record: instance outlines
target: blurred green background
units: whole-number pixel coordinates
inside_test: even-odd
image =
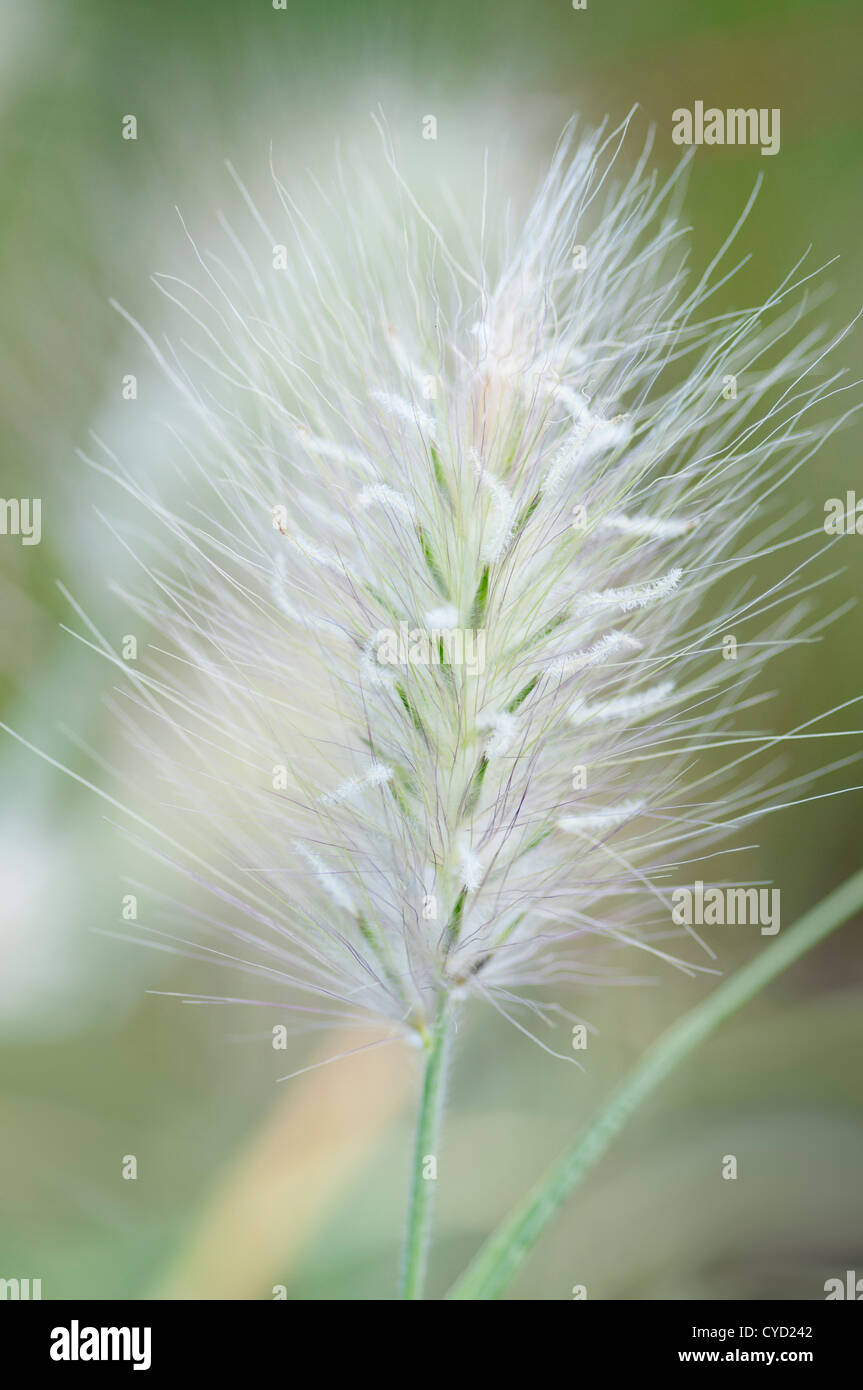
[[[766,183],[739,245],[752,258],[717,299],[717,311],[764,298],[811,243],[834,292],[823,313],[837,330],[860,308],[863,132],[858,63],[863,19],[854,0],[655,0],[590,0],[582,13],[565,0],[330,0],[273,10],[269,0],[83,0],[68,4],[33,1],[0,5],[0,293],[4,322],[0,369],[4,496],[43,497],[42,545],[0,541],[0,696],[5,722],[89,779],[130,757],[102,698],[111,685],[103,664],[59,627],[72,616],[54,581],[60,579],[114,641],[127,629],[108,582],[123,580],[123,558],[94,511],[117,501],[75,455],[93,428],[137,468],[160,470],[145,410],[131,424],[118,387],[123,372],[139,371],[153,402],[164,389],[107,301],[111,295],[153,325],[152,270],[173,268],[182,243],[173,208],[206,220],[230,192],[222,161],[261,171],[271,139],[287,174],[328,167],[336,145],[368,140],[369,111],[381,104],[409,159],[459,163],[465,146],[489,144],[496,167],[532,183],[570,113],[618,121],[639,102],[635,142],[656,122],[655,163],[672,168],[671,110],[694,103],[782,108],[782,152],[767,160],[755,148],[702,148],[694,161],[687,204],[697,268],[717,250],[762,171]],[[257,1020],[192,1008],[144,991],[204,989],[199,966],[93,934],[117,925],[123,875],[141,867],[93,795],[5,738],[0,745],[4,797],[0,825],[0,1277],[42,1278],[43,1297],[264,1296],[280,1281],[291,1298],[391,1298],[408,1178],[411,1057],[391,1064],[362,1083],[392,1090],[366,1140],[353,1148],[338,1120],[344,1096],[329,1067],[294,1095],[274,1078],[317,1057],[321,1039],[294,1042],[286,1063],[262,1042]],[[512,1291],[521,1298],[566,1299],[582,1283],[591,1298],[821,1298],[825,1279],[863,1268],[861,947],[851,923],[712,1039],[645,1107],[536,1252]],[[439,1190],[439,1231],[430,1292],[440,1294],[479,1242],[655,1035],[710,986],[667,971],[652,988],[608,992],[573,1005],[599,1027],[584,1074],[551,1059],[496,1017],[476,1008],[460,1034]],[[780,885],[787,924],[861,863],[860,793],[800,806],[764,823],[748,875]],[[863,689],[863,629],[853,609],[817,645],[799,648],[772,669],[771,726],[785,729]],[[826,498],[863,484],[856,431],[843,431],[793,480],[793,497],[816,527]],[[835,546],[827,567],[841,570],[819,603],[838,607],[863,589],[860,538]],[[256,1173],[262,1213],[230,1226],[231,1203]],[[756,950],[753,936],[722,937],[723,970]],[[291,1205],[313,1169],[322,1193],[298,1223]],[[423,146],[417,133],[424,113],[438,115],[439,141]],[[860,332],[841,349],[850,374],[861,374]],[[264,1249],[262,1231],[282,1227],[285,1256]],[[137,114],[138,142],[119,138],[124,114]],[[828,743],[829,758],[857,751],[855,738]],[[721,1160],[736,1154],[740,1179],[722,1181]],[[121,1178],[126,1154],[138,1157],[138,1180]]]

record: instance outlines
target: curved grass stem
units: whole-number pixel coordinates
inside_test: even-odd
[[[859,871],[806,914],[794,927],[727,980],[661,1036],[614,1093],[582,1137],[554,1163],[534,1189],[486,1243],[446,1296],[451,1300],[493,1300],[499,1297],[552,1217],[613,1140],[635,1109],[700,1042],[765,986],[863,906],[863,870]]]

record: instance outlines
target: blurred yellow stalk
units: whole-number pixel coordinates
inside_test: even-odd
[[[403,1047],[396,1043],[356,1053],[285,1083],[271,1115],[216,1188],[205,1207],[196,1233],[153,1296],[159,1299],[226,1300],[272,1298],[274,1286],[284,1283],[292,1266],[346,1188],[356,1179],[359,1167],[378,1142],[410,1086],[411,1070]],[[380,1033],[362,1035],[353,1030],[331,1036],[316,1061],[381,1040]]]

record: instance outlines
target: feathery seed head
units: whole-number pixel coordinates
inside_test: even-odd
[[[741,538],[755,511],[814,446],[807,419],[827,388],[810,377],[820,349],[811,337],[779,360],[770,346],[793,324],[784,284],[766,307],[712,320],[700,313],[713,285],[685,286],[673,207],[679,176],[660,187],[642,157],[627,182],[613,177],[615,135],[563,139],[539,194],[514,235],[486,213],[479,252],[449,244],[394,174],[400,209],[379,260],[364,236],[362,210],[346,224],[340,256],[315,237],[276,178],[283,225],[271,231],[260,213],[235,265],[200,255],[200,283],[159,282],[202,336],[191,357],[156,352],[192,412],[178,447],[194,492],[189,508],[172,513],[125,477],[164,529],[145,595],[130,600],[159,631],[158,649],[132,678],[135,734],[187,810],[186,835],[202,837],[186,872],[212,903],[197,914],[205,936],[183,947],[267,981],[268,999],[305,1018],[384,1019],[397,1029],[424,1030],[445,993],[484,998],[514,1020],[551,986],[615,978],[609,957],[628,946],[688,969],[701,944],[683,939],[681,961],[667,948],[673,875],[770,802],[765,780],[750,776],[747,747],[717,767],[703,750],[734,737],[734,717],[765,660],[788,644],[800,612],[780,613],[781,590],[716,584],[742,567]],[[739,666],[721,660],[721,638],[732,630],[747,651]],[[288,245],[287,268],[271,268],[272,245]],[[725,372],[740,376],[735,399],[721,395]],[[585,268],[571,253],[586,244]]]

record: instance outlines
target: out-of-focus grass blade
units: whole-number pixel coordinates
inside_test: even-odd
[[[662,1035],[646,1053],[574,1146],[563,1154],[501,1227],[493,1234],[446,1296],[455,1300],[494,1300],[500,1296],[556,1211],[600,1157],[635,1109],[690,1052],[708,1035],[764,987],[863,906],[863,870],[859,871],[809,912],[780,939],[771,944]]]

